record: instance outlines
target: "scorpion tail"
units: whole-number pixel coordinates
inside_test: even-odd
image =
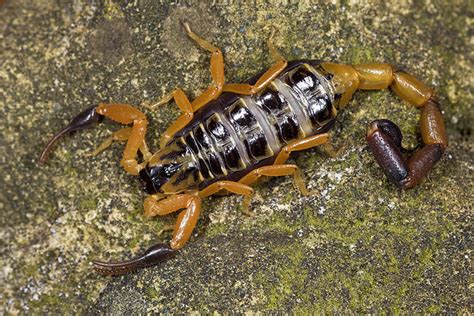
[[[50,140],[44,148],[39,157],[38,162],[39,164],[43,164],[46,160],[51,148],[60,138],[66,134],[73,132],[80,129],[86,128],[94,123],[99,122],[103,115],[96,112],[96,105],[85,110],[73,118],[70,123],[55,134]]]
[[[421,110],[419,125],[423,146],[418,148],[409,158],[404,154],[404,150],[401,145],[401,132],[396,124],[387,120],[376,120],[370,124],[367,134],[367,139],[369,146],[377,161],[389,179],[403,189],[409,189],[418,185],[440,159],[443,153],[448,146],[448,139],[445,127],[443,115],[437,100],[434,90],[429,87],[411,75],[395,68],[389,64],[361,64],[352,66],[329,63],[321,63],[323,69],[333,75],[333,82],[342,82],[337,89],[342,94],[338,106],[345,106],[356,90],[377,90],[389,88],[395,92],[400,98]]]
[[[117,275],[122,275],[135,270],[155,265],[168,259],[172,257],[176,252],[176,250],[174,250],[165,244],[156,244],[145,251],[145,253],[137,258],[121,262],[111,262],[93,261],[94,268],[99,274],[116,276]]]

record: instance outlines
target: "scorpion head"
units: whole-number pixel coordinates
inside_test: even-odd
[[[178,170],[181,164],[177,163],[167,163],[165,164],[160,164],[151,166],[149,165],[140,171],[139,175],[144,185],[144,189],[148,194],[163,193],[163,189],[162,188]]]
[[[190,149],[179,139],[170,142],[151,157],[145,168],[141,170],[139,174],[142,181],[145,185],[145,191],[150,194],[160,193],[169,194],[177,193],[187,189],[193,188],[197,185],[199,176],[197,167],[190,153]]]

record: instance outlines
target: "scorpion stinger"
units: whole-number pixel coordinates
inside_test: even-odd
[[[90,126],[95,123],[99,122],[103,116],[96,112],[96,106],[92,106],[80,113],[72,119],[68,125],[56,133],[50,140],[44,148],[39,157],[38,162],[42,165],[46,160],[49,152],[52,146],[64,135]]]

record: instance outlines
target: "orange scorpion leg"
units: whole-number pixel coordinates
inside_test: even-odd
[[[239,182],[246,184],[250,184],[256,181],[260,176],[273,176],[294,175],[295,184],[304,196],[309,194],[309,193],[303,181],[299,167],[295,165],[284,164],[289,157],[292,151],[297,151],[304,150],[321,145],[329,144],[330,139],[327,133],[316,135],[300,140],[298,140],[284,147],[277,156],[272,166],[265,166],[251,172],[242,178]]]
[[[289,157],[291,152],[304,150],[321,145],[326,144],[330,141],[329,134],[325,133],[320,134],[305,138],[305,139],[298,140],[292,143],[285,146],[280,152],[277,156],[274,162],[274,165],[279,165],[284,163]]]
[[[242,178],[239,182],[243,184],[248,185],[253,183],[257,181],[260,177],[265,176],[275,176],[273,177],[282,176],[293,175],[296,187],[298,188],[303,195],[309,195],[308,191],[302,179],[300,170],[298,166],[290,164],[282,164],[278,165],[274,165],[261,167],[257,169],[252,171]]]
[[[205,91],[192,102],[192,108],[196,111],[200,108],[205,105],[212,100],[216,99],[221,93],[223,88],[225,79],[224,76],[224,61],[222,53],[220,49],[202,38],[193,32],[190,27],[188,23],[183,23],[189,37],[195,41],[202,48],[211,52],[211,58],[210,69],[211,75],[213,82],[206,91]]]
[[[123,104],[100,104],[96,110],[97,113],[117,122],[124,124],[133,124],[124,152],[121,164],[127,172],[133,175],[138,175],[139,171],[144,167],[144,164],[138,164],[136,159],[138,150],[144,141],[148,122],[144,114],[137,109],[129,105]]]
[[[189,100],[185,94],[182,90],[178,88],[171,93],[164,97],[161,101],[154,105],[154,106],[163,104],[169,102],[173,97],[178,107],[183,113],[172,125],[168,127],[161,137],[160,140],[160,147],[164,147],[168,141],[172,138],[175,133],[184,127],[192,120],[195,110],[192,106]]]
[[[272,28],[271,33],[267,41],[267,46],[272,57],[275,61],[280,61],[285,59],[275,47],[273,42],[273,38],[277,30],[273,25]]]
[[[227,92],[231,92],[244,95],[250,95],[256,93],[265,88],[267,84],[277,77],[287,66],[287,62],[275,48],[272,40],[275,33],[275,28],[272,28],[272,33],[267,41],[267,45],[272,56],[277,62],[269,68],[253,85],[249,84],[224,84],[223,91]]]
[[[201,201],[200,196],[193,194],[177,194],[166,198],[158,202],[153,196],[149,196],[144,203],[145,215],[149,217],[160,215],[160,216],[169,214],[179,210],[184,209],[179,215],[174,230],[173,237],[170,244],[172,249],[176,250],[182,248],[190,237],[199,217]]]
[[[184,92],[179,88],[166,95],[157,103],[148,107],[153,108],[167,103],[173,98],[183,113],[164,133],[160,141],[160,146],[162,147],[172,138],[175,133],[187,125],[192,120],[194,112],[212,100],[216,99],[221,94],[224,83],[224,61],[222,53],[220,49],[202,38],[192,31],[188,23],[183,23],[189,37],[195,41],[201,47],[211,52],[210,71],[213,82],[210,87],[194,100],[191,103]]]
[[[113,141],[127,141],[131,134],[132,128],[127,127],[119,130],[115,132],[109,137],[91,153],[86,154],[86,156],[95,156],[106,149],[112,145]],[[152,156],[145,141],[145,139],[140,146],[139,149],[143,156],[143,161],[148,161]]]
[[[254,194],[254,190],[249,186],[238,182],[230,181],[220,181],[212,184],[207,187],[199,192],[199,197],[203,198],[217,193],[222,190],[226,190],[232,193],[242,195],[245,197],[242,203],[243,213],[250,215],[254,215],[248,211],[251,198]]]
[[[267,84],[277,77],[280,72],[287,66],[287,60],[283,60],[277,62],[264,73],[257,81],[254,85],[248,84],[225,84],[223,88],[223,92],[231,92],[244,95],[251,95],[256,93],[263,89]]]

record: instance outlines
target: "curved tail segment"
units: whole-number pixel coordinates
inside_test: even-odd
[[[407,159],[402,154],[401,138],[397,142],[387,131],[387,125],[392,129],[400,130],[393,122],[386,120],[376,120],[370,123],[367,135],[367,139],[369,147],[382,169],[389,179],[403,189],[409,189],[418,185],[421,181],[441,158],[444,151],[448,144],[441,112],[438,105],[435,101],[430,100],[422,109],[420,124],[420,128],[424,146]]]
[[[370,123],[367,135],[369,147],[382,169],[389,179],[403,189],[409,189],[417,186],[440,159],[448,144],[448,140],[441,110],[435,96],[434,90],[430,88],[411,75],[399,70],[394,70],[390,64],[363,64],[351,66],[328,63],[322,63],[323,68],[334,75],[333,82],[337,93],[341,94],[339,107],[344,107],[357,89],[366,90],[374,90],[390,88],[403,100],[421,109],[420,130],[424,146],[417,151],[410,157],[406,158],[403,154],[404,150],[401,145],[401,132],[396,124],[388,120],[376,120]]]
[[[89,127],[93,124],[98,122],[104,117],[96,111],[97,106],[91,106],[93,107],[88,108],[73,118],[68,125],[56,133],[50,140],[44,148],[39,157],[38,162],[39,164],[43,164],[45,162],[52,147],[61,137],[72,132]]]

